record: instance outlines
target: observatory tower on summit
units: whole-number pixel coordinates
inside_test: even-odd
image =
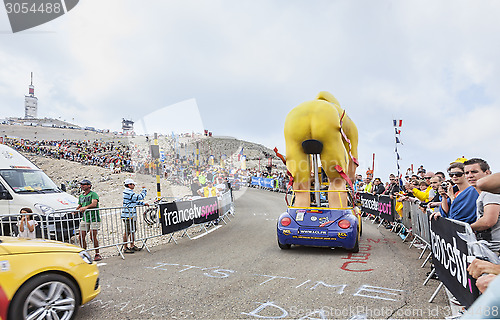
[[[37,104],[38,100],[36,96],[34,94],[33,77],[33,73],[31,73],[31,83],[29,86],[29,95],[25,96],[25,114],[24,118],[27,119],[36,119],[37,117]]]
[[[133,127],[134,123],[134,121],[123,118],[122,119],[122,132],[125,133],[132,133],[134,129]]]

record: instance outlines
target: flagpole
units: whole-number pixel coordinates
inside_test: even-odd
[[[399,135],[401,131],[397,128],[400,128],[402,125],[402,120],[393,120],[393,124],[395,129],[395,147],[396,159],[398,178],[399,182],[399,186],[402,188],[403,185],[399,162],[400,158],[398,151],[398,146],[397,148],[398,143],[402,143],[401,142],[399,138]]]
[[[375,153],[373,153],[372,168],[372,178],[374,178],[374,169],[375,157]]]

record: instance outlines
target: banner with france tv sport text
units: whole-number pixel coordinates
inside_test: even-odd
[[[360,193],[361,205],[361,210],[366,213],[381,217],[383,219],[389,222],[393,222],[395,218],[395,207],[394,200],[389,197],[391,196],[381,195],[375,195],[367,193]]]
[[[463,222],[453,220],[445,218],[440,218],[436,220],[432,219],[431,224],[432,261],[434,265],[439,279],[456,298],[459,302],[467,308],[471,305],[479,295],[479,291],[475,284],[475,279],[471,277],[467,271],[468,264],[467,259],[468,253],[467,242],[458,236],[458,233],[465,233],[466,229]]]
[[[183,201],[164,203],[160,203],[160,219],[162,227],[162,233],[163,235],[188,228],[189,227],[194,224],[199,224],[208,222],[219,218],[219,213],[217,197],[211,197],[207,198],[203,198],[189,201]]]

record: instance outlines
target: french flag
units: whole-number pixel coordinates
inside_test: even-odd
[[[393,123],[394,127],[401,127],[402,125],[402,121],[404,120],[393,120]]]

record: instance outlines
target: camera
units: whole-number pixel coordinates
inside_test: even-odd
[[[448,187],[448,183],[445,181],[441,183],[441,187],[446,190],[447,190]]]

